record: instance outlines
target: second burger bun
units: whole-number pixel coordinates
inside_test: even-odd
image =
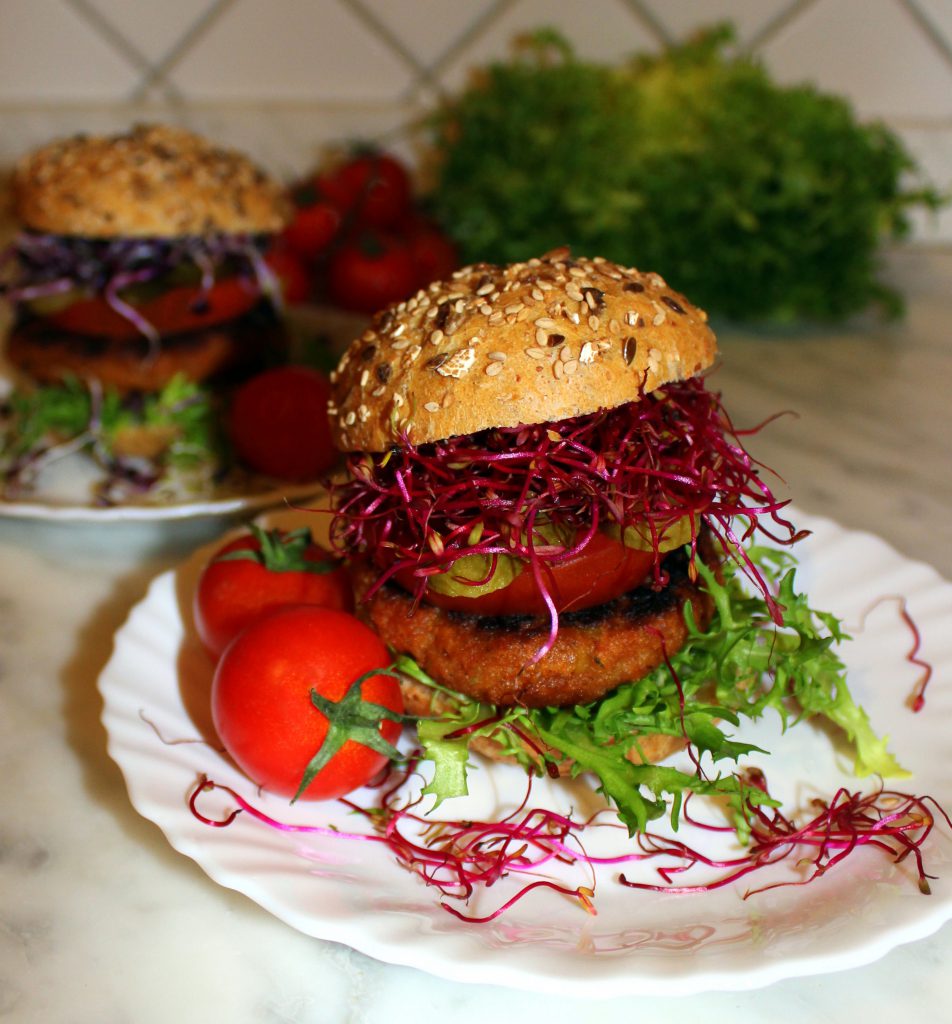
[[[626,268],[606,260],[572,257],[565,248],[506,268],[482,263],[461,269],[449,281],[434,283],[407,301],[378,313],[369,328],[348,348],[335,373],[331,420],[336,442],[342,450],[378,452],[404,440],[415,445],[490,428],[555,421],[625,404],[668,383],[693,377],[713,363],[717,345],[705,313],[667,285],[659,275]]]
[[[29,154],[18,163],[14,178],[14,214],[28,229],[53,234],[91,238],[142,237],[158,238],[220,234],[270,234],[280,231],[291,216],[286,190],[242,154],[220,147],[184,129],[161,125],[140,125],[121,135],[79,135],[51,143]]]

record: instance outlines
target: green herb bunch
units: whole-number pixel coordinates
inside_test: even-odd
[[[512,262],[567,244],[579,253],[656,271],[710,312],[738,321],[839,320],[876,302],[891,316],[902,312],[901,296],[877,278],[877,254],[884,242],[908,235],[912,209],[937,210],[945,200],[932,188],[917,182],[917,166],[896,135],[880,123],[860,124],[848,102],[807,85],[780,87],[753,57],[726,55],[733,30],[721,25],[682,45],[614,67],[581,61],[557,32],[544,29],[525,40],[513,60],[483,68],[474,83],[439,111],[431,122],[435,160],[428,204],[455,238],[466,261]]]

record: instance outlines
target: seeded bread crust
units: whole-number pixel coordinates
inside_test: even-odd
[[[182,129],[160,125],[140,125],[123,134],[108,136],[78,136],[53,142],[21,159],[14,177],[14,210],[19,221],[27,228],[48,233],[94,238],[131,237],[171,237],[220,233],[277,233],[287,222],[291,210],[285,190],[243,155],[217,146],[205,139]]]
[[[659,275],[619,266],[604,259],[571,258],[566,248],[506,268],[482,263],[459,270],[449,281],[432,284],[408,300],[378,313],[367,330],[349,346],[332,377],[331,421],[338,447],[345,451],[382,451],[406,437],[413,445],[495,427],[554,421],[628,403],[668,383],[693,377],[714,362],[717,344],[706,314],[668,286]]]

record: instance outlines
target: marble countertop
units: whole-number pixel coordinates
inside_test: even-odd
[[[299,935],[244,897],[212,883],[196,864],[172,850],[156,827],[132,810],[120,772],[107,755],[96,679],[110,656],[113,635],[151,580],[225,527],[219,521],[98,527],[0,519],[0,981],[0,1019],[21,1022],[188,1024],[193,1021],[317,1024],[541,1019],[610,1022],[639,1018],[675,1022],[703,1019],[708,1024],[765,1021],[780,1024],[825,1019],[845,1010],[875,1022],[910,1015],[926,1021],[944,1019],[952,994],[952,926],[862,969],[777,983],[763,990],[676,998],[576,999],[516,992],[489,985],[459,985],[407,968],[383,964],[341,946]],[[783,467],[783,483],[801,508],[880,535],[906,556],[927,562],[952,578],[952,253],[909,249],[892,255],[888,271],[909,297],[908,316],[896,325],[864,320],[845,328],[778,334],[722,332],[723,361],[715,380],[739,426],[751,425],[781,410],[791,410],[751,441],[752,450],[768,466]]]

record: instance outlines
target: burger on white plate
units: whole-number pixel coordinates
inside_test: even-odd
[[[275,310],[277,291],[265,258],[270,241],[286,224],[290,209],[284,189],[244,156],[182,129],[152,124],[111,136],[80,135],[50,143],[21,159],[13,184],[14,212],[22,230],[1,257],[2,291],[13,306],[13,324],[6,343],[6,358],[17,373],[17,390],[6,406],[2,467],[7,492],[27,489],[46,460],[71,447],[88,447],[111,472],[111,485],[128,496],[151,489],[171,461],[215,471],[206,449],[213,444],[214,416],[205,387],[236,380],[286,357],[286,340]]]
[[[789,720],[822,713],[843,728],[855,745],[858,771],[889,774],[898,768],[850,696],[835,645],[842,632],[833,617],[812,610],[795,588],[788,547],[799,538],[703,377],[718,352],[706,315],[657,275],[559,251],[512,266],[473,265],[382,312],[346,352],[332,378],[331,428],[346,458],[347,479],[334,488],[333,543],[351,559],[359,611],[392,649],[425,756],[436,764],[429,791],[442,799],[465,792],[465,766],[473,751],[551,774],[591,772],[631,829],[640,829],[690,792],[720,794],[740,813],[745,801],[770,799],[732,765],[753,748],[734,733],[743,716],[757,717],[770,708]],[[653,764],[688,744],[693,770]]]

